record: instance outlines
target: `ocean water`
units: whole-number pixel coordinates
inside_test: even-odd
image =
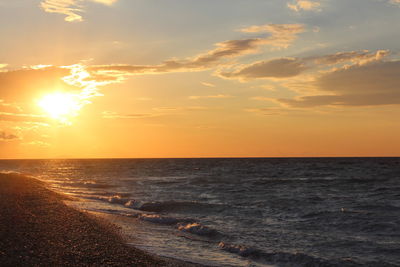
[[[81,209],[97,212],[121,226],[130,244],[156,254],[188,261],[218,266],[400,266],[400,158],[321,158],[261,159],[149,159],[59,160],[0,160],[0,171],[29,174],[47,182],[50,188],[78,198],[70,204]]]

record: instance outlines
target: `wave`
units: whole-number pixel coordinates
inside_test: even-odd
[[[220,235],[220,233],[216,230],[200,224],[201,223],[179,223],[177,226],[178,230],[185,232],[202,236],[212,237],[216,237]]]
[[[154,214],[139,214],[138,217],[138,219],[149,222],[153,223],[169,225],[175,225],[179,223],[190,223],[195,221],[191,219],[186,219],[170,217],[162,216]]]
[[[222,206],[218,204],[204,203],[197,202],[177,201],[153,202],[144,202],[131,199],[124,203],[125,207],[126,207],[143,211],[152,212],[166,212],[179,211],[198,212],[202,212],[215,210],[217,211],[222,209]]]
[[[338,267],[351,267],[360,266],[362,265],[355,262],[350,259],[332,260],[328,260],[319,258],[302,253],[273,252],[269,253],[261,250],[241,245],[229,244],[222,242],[218,245],[220,249],[232,253],[257,261],[261,261],[270,264],[276,264],[282,266],[299,266],[322,267],[329,267],[333,266]]]
[[[124,198],[123,197],[119,195],[115,195],[115,196],[108,197],[107,200],[110,203],[118,204],[123,205],[129,201],[128,199]]]
[[[83,188],[102,189],[107,189],[117,187],[114,185],[112,185],[104,183],[98,183],[94,181],[75,182],[67,182],[63,181],[64,182],[58,182],[53,183],[56,184],[60,185],[64,187],[72,187]]]

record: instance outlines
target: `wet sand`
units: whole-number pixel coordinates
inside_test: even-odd
[[[43,183],[35,179],[13,174],[0,174],[0,266],[193,266],[192,264],[176,261],[154,256],[125,244],[123,238],[118,233],[117,227],[105,221],[90,214],[76,210],[63,204],[66,197],[46,189]]]

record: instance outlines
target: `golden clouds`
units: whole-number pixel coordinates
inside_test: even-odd
[[[367,50],[361,51],[340,52],[333,54],[324,56],[314,57],[316,63],[319,64],[333,65],[342,63],[363,64],[374,61],[380,60],[389,55],[389,50],[379,50],[373,53]]]
[[[128,75],[150,74],[174,72],[178,72],[199,71],[217,67],[223,65],[229,65],[228,60],[249,54],[257,53],[262,46],[269,46],[281,48],[286,48],[294,42],[300,33],[305,31],[304,25],[299,24],[269,24],[260,26],[253,26],[240,30],[247,33],[257,33],[261,32],[269,34],[263,38],[254,38],[234,40],[228,40],[215,44],[216,48],[188,59],[175,59],[167,60],[158,65],[114,65],[92,66],[88,68],[93,77],[102,77],[107,80],[107,77],[114,79]]]
[[[13,134],[6,133],[5,131],[0,131],[0,142],[3,141],[9,141],[19,139],[19,137],[17,135]]]
[[[242,67],[232,72],[220,72],[218,76],[225,78],[236,78],[244,80],[248,79],[269,78],[284,78],[296,76],[298,75],[307,69],[306,65],[300,60],[295,58],[279,58],[281,59],[276,59],[265,61],[256,62],[252,64]]]
[[[198,96],[189,96],[189,99],[195,100],[200,99],[218,99],[231,98],[234,96],[223,94],[216,94],[218,95],[214,95]]]
[[[0,98],[8,102],[25,102],[35,98],[39,94],[47,91],[53,88],[61,88],[67,90],[73,90],[74,88],[60,79],[69,74],[69,70],[64,68],[54,67],[47,67],[38,69],[34,68],[27,68],[16,70],[10,70],[0,71]]]
[[[376,61],[371,63],[340,68],[317,76],[313,84],[318,94],[301,96],[294,99],[278,99],[279,102],[294,107],[335,106],[365,106],[388,105],[396,105],[400,104],[400,61]]]
[[[223,78],[236,78],[241,80],[260,79],[280,79],[298,76],[308,70],[311,72],[318,70],[322,70],[328,67],[342,67],[356,65],[361,65],[376,61],[379,61],[389,55],[389,50],[379,50],[375,52],[371,52],[367,50],[362,51],[339,52],[337,53],[328,55],[299,58],[280,58],[256,62],[245,65],[241,65],[232,71],[220,71],[216,74]]]
[[[273,37],[278,37],[278,35],[281,39],[282,37],[287,36],[292,37],[297,34],[305,31],[304,25],[300,24],[267,24],[263,25],[255,25],[240,29],[241,32],[252,33],[257,33],[264,32],[271,33]]]
[[[245,28],[239,30],[247,33],[269,33],[269,36],[260,40],[260,44],[264,45],[268,45],[280,48],[286,48],[290,46],[297,38],[298,34],[299,34],[305,31],[304,25],[300,24],[268,24],[264,25],[255,25]]]
[[[111,5],[117,2],[119,0],[92,0],[90,1],[100,3],[106,5]]]
[[[372,52],[367,50],[357,51],[338,52],[333,54],[300,58],[280,58],[256,62],[240,66],[233,70],[217,72],[219,77],[231,79],[238,79],[245,83],[255,79],[267,79],[275,81],[280,85],[301,94],[294,99],[265,97],[263,99],[274,102],[293,108],[303,108],[321,106],[367,106],[400,104],[400,60],[385,60],[390,54],[388,50],[380,50]]]
[[[17,70],[10,70],[0,71],[0,99],[8,102],[23,103],[30,102],[34,99],[44,94],[54,91],[66,91],[81,95],[82,100],[86,100],[99,95],[98,86],[107,84],[111,81],[97,81],[92,78],[89,73],[85,71],[85,67],[79,64],[76,65],[56,67],[52,66],[25,68]]]
[[[108,111],[104,111],[102,114],[104,119],[142,119],[156,117],[156,116],[160,116],[159,114],[147,113],[126,114],[120,114],[116,112]]]
[[[81,1],[75,0],[46,0],[42,2],[41,1],[40,6],[45,12],[52,13],[64,14],[66,17],[65,16],[65,21],[69,22],[82,21],[82,17],[79,13],[83,12],[82,7],[79,3]]]
[[[320,1],[301,0],[296,0],[295,2],[289,3],[288,2],[287,7],[297,12],[302,11],[300,10],[313,11],[319,11],[320,9],[321,4]]]
[[[18,122],[18,123],[22,122],[33,123],[45,123],[50,121],[45,117],[46,116],[35,114],[15,113],[6,112],[0,112],[0,121]]]
[[[65,15],[65,21],[70,22],[76,22],[83,21],[82,13],[84,13],[84,2],[86,2],[89,0],[44,0],[40,3],[40,7],[46,12],[51,13],[56,13]],[[99,3],[106,5],[112,5],[119,0],[90,0],[88,1]]]
[[[36,66],[29,68],[25,68],[18,70],[5,70],[0,72],[0,120],[7,121],[39,122],[48,121],[48,117],[53,114],[47,114],[38,113],[39,107],[43,107],[43,101],[49,98],[48,102],[50,102],[54,110],[60,111],[61,107],[57,107],[54,99],[48,97],[60,95],[59,99],[65,102],[65,96],[71,96],[74,100],[74,112],[68,115],[76,116],[81,108],[90,103],[92,98],[100,95],[98,87],[109,83],[112,81],[97,81],[91,77],[89,73],[85,71],[85,67],[79,64],[76,65],[56,67],[52,66]],[[48,111],[45,107],[42,111]],[[59,117],[60,121],[65,118]]]

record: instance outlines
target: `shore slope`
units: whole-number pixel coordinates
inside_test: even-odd
[[[125,244],[122,238],[118,235],[115,227],[91,215],[66,206],[63,202],[64,196],[48,190],[40,181],[19,175],[11,174],[0,174],[0,266],[7,266],[134,266],[187,266],[186,264],[167,260],[153,256]]]

